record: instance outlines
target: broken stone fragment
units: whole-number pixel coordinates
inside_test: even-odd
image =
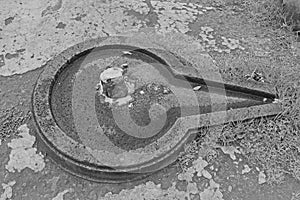
[[[127,96],[128,92],[128,89],[125,82],[123,78],[117,78],[110,81],[110,82],[103,85],[104,90],[107,96],[111,98],[121,98]]]
[[[125,71],[121,68],[117,67],[112,67],[103,71],[100,75],[100,83],[102,86],[102,91],[105,96],[109,98],[114,99],[124,98],[128,96],[130,94],[134,92],[135,85],[128,80],[126,79],[128,78],[123,76],[124,72]]]
[[[100,80],[104,82],[105,83],[107,83],[107,81],[115,78],[121,77],[123,74],[123,69],[116,67],[113,67],[109,68],[103,71],[100,75]]]

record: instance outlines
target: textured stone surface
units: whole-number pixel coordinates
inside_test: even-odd
[[[71,1],[73,0],[41,1],[36,0],[34,1],[20,3],[13,1],[2,5],[0,9],[0,18],[3,19],[1,27],[1,35],[0,46],[3,50],[6,60],[0,59],[0,75],[8,75],[24,73],[26,71],[38,68],[50,58],[59,53],[64,49],[70,46],[88,39],[92,38],[115,35],[138,30],[143,27],[147,27],[147,24],[163,33],[174,31],[184,33],[189,31],[188,23],[193,22],[197,17],[201,9],[205,9],[201,5],[190,3],[161,2],[157,1],[145,2],[136,0],[122,1],[113,1],[109,2],[103,1]],[[149,15],[150,11],[156,13],[157,17],[154,18]]]

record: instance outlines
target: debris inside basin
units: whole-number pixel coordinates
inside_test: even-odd
[[[96,104],[95,108],[99,124],[103,129],[104,134],[116,145],[123,149],[130,150],[141,148],[155,141],[166,132],[180,115],[180,109],[178,109],[178,104],[173,104],[177,100],[169,101],[170,97],[171,91],[167,84],[167,81],[160,77],[159,72],[148,63],[142,61],[134,57],[134,53],[128,54],[124,54],[119,57],[114,59],[111,63],[107,64],[104,60],[99,60],[94,64],[100,68],[105,68],[100,70],[100,80],[96,87],[97,88],[96,97]],[[119,116],[120,120],[116,124],[116,117],[113,113]],[[146,67],[148,72],[144,74]],[[161,80],[157,83],[159,76]],[[133,120],[123,120],[129,118]]]

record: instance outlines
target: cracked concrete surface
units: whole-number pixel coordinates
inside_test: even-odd
[[[12,191],[13,193],[12,188],[12,186],[15,185],[16,181],[12,181],[8,183],[7,184],[3,183],[2,184],[2,185],[4,192],[1,194],[0,199],[1,200],[11,199],[12,197]]]
[[[19,172],[26,168],[30,168],[31,169],[35,172],[41,171],[45,166],[45,164],[43,158],[44,156],[40,153],[36,153],[37,149],[32,147],[34,145],[35,141],[35,137],[29,134],[29,130],[26,124],[24,124],[18,128],[20,138],[12,139],[10,143],[6,144],[11,148],[10,159],[5,167],[9,172],[15,172],[16,170]]]
[[[0,18],[3,19],[0,25],[1,29],[1,33],[0,46],[2,50],[0,54],[0,75],[7,76],[24,73],[41,67],[44,63],[52,57],[68,47],[80,42],[93,38],[123,34],[126,32],[138,31],[143,28],[147,28],[149,23],[159,33],[163,34],[171,32],[187,33],[191,31],[189,24],[196,21],[198,16],[210,12],[214,12],[214,7],[205,7],[198,3],[190,3],[170,1],[163,2],[157,1],[140,1],[136,0],[122,1],[64,1],[60,0],[54,1],[34,1],[22,2],[17,0],[8,2],[2,5],[0,9]],[[212,31],[208,31],[208,27],[204,27],[201,35],[203,42],[207,42],[207,48],[212,48],[219,51],[239,48],[243,48],[236,39],[227,38],[223,37],[222,45],[229,46],[227,49],[216,47],[216,40],[206,40],[206,34],[209,39]]]
[[[195,45],[209,52],[224,54],[229,54],[238,51],[245,51],[260,56],[267,56],[274,50],[272,40],[267,37],[255,37],[256,28],[241,19],[227,20],[232,16],[200,1],[141,1],[137,0],[99,1],[49,0],[45,1],[35,0],[27,1],[13,0],[3,2],[0,8],[0,63],[1,87],[1,111],[16,105],[26,113],[30,103],[30,92],[43,64],[52,57],[68,47],[78,43],[92,38],[122,34],[128,34],[149,28],[162,35],[177,33],[190,35]],[[176,163],[141,181],[116,185],[94,183],[74,177],[63,171],[45,156],[41,155],[36,149],[34,128],[28,119],[25,125],[18,120],[10,130],[15,130],[5,139],[1,137],[0,142],[0,182],[2,186],[0,190],[0,200],[15,199],[44,199],[60,200],[77,199],[81,200],[114,199],[191,199],[195,200],[262,199],[288,200],[294,198],[300,189],[299,183],[289,176],[281,186],[271,186],[266,184],[266,174],[245,161],[236,146],[216,148],[214,153],[217,158],[214,162],[210,161],[209,156],[198,156],[188,159],[186,169],[182,170]],[[216,23],[219,19],[227,22],[233,31],[226,32],[226,27]]]

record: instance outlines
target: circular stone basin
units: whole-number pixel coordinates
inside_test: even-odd
[[[170,67],[175,63],[178,67],[183,63],[171,54],[161,50],[153,49],[146,49],[135,46],[115,42],[102,44],[99,40],[76,45],[68,49],[47,63],[36,84],[33,94],[33,114],[41,144],[52,159],[64,169],[73,174],[90,180],[104,182],[119,182],[128,181],[144,177],[174,162],[183,145],[189,140],[193,138],[193,134],[187,134],[179,120],[182,114],[182,108],[176,97],[178,93],[174,87],[174,75]]]

